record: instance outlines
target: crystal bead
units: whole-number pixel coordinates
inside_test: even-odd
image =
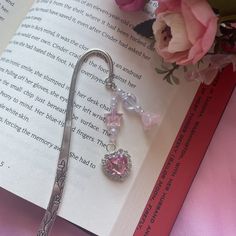
[[[107,160],[106,167],[112,174],[112,175],[116,175],[121,176],[125,174],[126,171],[127,173],[128,167],[128,158],[126,156],[120,155],[115,155],[117,156],[112,156]]]
[[[127,95],[126,93],[126,97],[125,95],[123,99],[122,98],[124,108],[129,111],[135,111],[135,109],[137,105],[137,100],[136,96],[130,93],[128,93]]]
[[[117,93],[119,97],[120,97],[123,101],[124,97],[126,97],[126,93],[121,89],[117,89]]]
[[[143,113],[144,112],[141,106],[137,105],[138,106],[134,106],[136,107],[134,108],[137,113]]]
[[[121,149],[119,149],[119,150],[105,155],[103,159],[102,160],[102,164],[103,170],[106,176],[113,180],[118,181],[124,181],[129,175],[130,174],[132,165],[131,158],[127,151],[125,151]]]

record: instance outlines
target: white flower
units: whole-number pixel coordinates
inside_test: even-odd
[[[177,13],[171,13],[167,14],[159,14],[156,21],[154,22],[153,26],[153,30],[156,40],[156,46],[157,50],[163,50],[170,53],[173,53],[185,51],[191,48],[192,45],[188,38],[188,37],[183,17],[181,14]]]

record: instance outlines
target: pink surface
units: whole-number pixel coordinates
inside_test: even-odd
[[[218,127],[197,175],[189,192],[172,231],[171,236],[236,236],[236,226],[235,222],[236,216],[236,153],[236,140],[235,136],[236,132],[236,90],[235,90]],[[5,191],[0,189],[0,236],[34,236],[43,213],[43,210]],[[62,219],[58,219],[52,233],[52,236],[85,236],[89,235],[78,228]]]
[[[197,175],[189,192],[172,231],[171,236],[236,236],[236,108],[236,89],[232,96],[213,138],[203,161]]]

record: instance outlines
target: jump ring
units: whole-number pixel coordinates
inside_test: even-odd
[[[116,150],[116,145],[114,143],[110,143],[106,145],[106,148],[107,152],[111,153],[112,152]]]

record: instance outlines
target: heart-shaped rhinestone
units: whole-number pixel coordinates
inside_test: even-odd
[[[102,160],[102,165],[105,175],[113,180],[119,181],[123,181],[127,178],[130,173],[131,167],[132,167],[131,158],[127,151],[122,150],[124,149],[120,149],[116,151],[105,155],[103,159]]]

